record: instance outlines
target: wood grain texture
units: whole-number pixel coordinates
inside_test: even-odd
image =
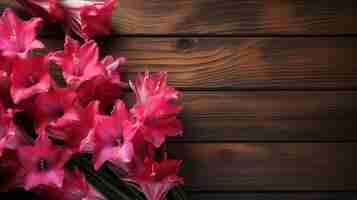
[[[357,143],[228,143],[194,144],[184,143],[186,144],[170,144],[168,148],[171,156],[185,160],[182,174],[186,179],[186,185],[189,190],[198,191],[310,191],[338,191],[342,190],[357,191],[357,175],[355,169],[357,166],[357,162],[354,155],[357,149]]]
[[[198,91],[196,92],[184,92],[183,96],[184,110],[181,116],[184,126],[184,137],[174,140],[203,142],[206,141],[315,141],[334,141],[338,140],[349,141],[356,141],[357,137],[355,122],[355,116],[357,112],[357,92],[317,92],[313,91],[307,92],[288,91],[276,92],[202,92]]]
[[[190,199],[193,200],[218,200],[216,199],[223,200],[355,200],[357,194],[355,193],[342,192],[340,193],[282,193],[236,193],[232,192],[228,193],[210,192],[211,193],[194,193],[190,194]]]
[[[286,38],[279,37],[259,38],[179,38],[165,37],[161,38],[145,37],[123,37],[119,38],[109,38],[98,41],[102,55],[110,54],[116,57],[123,56],[129,61],[121,67],[125,79],[132,78],[138,72],[148,69],[152,71],[168,71],[170,84],[183,90],[341,90],[357,89],[357,58],[354,54],[357,50],[357,37],[344,38],[336,37],[331,37],[304,38],[300,37]],[[41,39],[50,50],[63,49],[63,38],[51,39]]]
[[[163,70],[169,72],[169,83],[183,89],[211,90],[220,89],[303,89],[336,89],[357,88],[357,59],[355,55],[357,48],[357,37],[349,38],[282,38],[278,37],[270,38],[137,38],[126,37],[118,39],[109,39],[101,42],[102,49],[108,54],[127,57],[129,63],[121,69],[125,72],[132,72],[143,71],[146,67],[153,71]]]
[[[350,0],[336,1],[314,0],[316,1],[302,0],[269,0],[261,1],[255,0],[251,1],[239,0],[174,0],[170,1],[150,0],[120,0],[119,5],[113,16],[113,24],[114,34],[211,34],[215,35],[260,34],[268,34],[289,35],[302,34],[315,35],[324,34],[328,35],[341,34],[350,34],[357,33],[357,28],[354,23],[357,19],[357,15],[354,9],[354,1]],[[8,6],[11,0],[2,0],[0,6],[4,7]],[[13,1],[11,4],[16,5]]]

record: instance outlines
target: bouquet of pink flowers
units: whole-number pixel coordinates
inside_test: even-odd
[[[185,199],[184,194],[178,185],[183,183],[183,179],[177,175],[182,161],[167,158],[165,150],[166,137],[182,135],[182,126],[176,115],[182,110],[179,92],[167,85],[167,74],[162,72],[152,73],[140,73],[135,80],[129,81],[129,87],[121,78],[117,69],[124,63],[126,59],[107,56],[100,60],[97,43],[89,38],[95,35],[109,34],[112,11],[116,0],[99,0],[95,1],[81,0],[17,0],[33,14],[42,18],[32,18],[27,21],[22,21],[9,9],[5,10],[0,19],[0,191],[8,191],[18,187],[30,191],[47,200],[89,200],[122,199],[144,199],[139,190],[150,200],[162,200],[171,189],[170,199]],[[62,22],[67,30],[71,30],[86,41],[82,44],[66,35],[63,51],[51,52],[45,55],[35,55],[33,50],[44,48],[44,44],[36,38],[36,30],[42,23],[44,19]],[[129,109],[123,99],[125,93],[130,86],[135,96],[135,104]]]

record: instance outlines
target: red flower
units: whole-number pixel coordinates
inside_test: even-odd
[[[134,154],[133,145],[131,141],[134,135],[129,135],[124,132],[125,124],[127,121],[129,116],[125,105],[122,101],[118,100],[115,105],[111,116],[107,116],[101,115],[97,117],[97,121],[92,141],[93,141],[94,167],[97,171],[105,161],[110,161],[119,166],[120,167],[124,166],[129,163],[132,159]]]
[[[80,108],[75,104],[76,94],[75,92],[68,89],[56,89],[46,93],[42,93],[36,97],[34,105],[34,110],[35,122],[36,128],[38,133],[42,133],[45,131],[49,131],[55,134],[61,134],[57,132],[64,131],[61,129],[79,121],[79,116]]]
[[[69,86],[76,88],[83,82],[89,80],[94,77],[98,75],[105,74],[105,70],[102,65],[98,64],[99,55],[97,44],[93,41],[89,41],[81,46],[78,42],[67,36],[66,36],[64,48],[64,51],[59,51],[49,54],[48,58],[56,63],[62,69],[64,78]]]
[[[159,200],[164,199],[165,193],[172,189],[176,185],[183,183],[183,179],[177,176],[177,174],[181,164],[181,161],[175,160],[168,160],[164,159],[164,160],[158,163],[149,158],[146,158],[143,165],[138,167],[134,170],[129,173],[128,177],[124,179],[129,182],[137,184],[144,193],[148,200]]]
[[[110,33],[112,21],[112,13],[115,6],[116,6],[117,0],[99,0],[95,1],[87,0],[63,0],[61,3],[64,9],[65,13],[65,17],[67,29],[72,31],[81,37],[86,40],[94,36],[108,35]]]
[[[123,96],[123,89],[122,85],[114,83],[108,78],[104,76],[97,76],[88,81],[85,82],[79,87],[77,91],[78,99],[80,103],[83,107],[87,105],[88,105],[89,102],[97,100],[100,101],[101,110],[103,111],[108,110],[109,106],[113,105],[115,101]]]
[[[6,192],[17,187],[21,186],[23,183],[23,177],[21,173],[20,175],[21,165],[18,159],[17,154],[15,150],[4,150],[3,155],[0,160],[0,192]]]
[[[26,141],[23,135],[23,134],[18,127],[14,124],[13,120],[13,116],[15,113],[15,111],[10,109],[6,110],[0,102],[0,159],[2,155],[2,154],[5,149],[10,149],[15,150],[17,147],[26,143]]]
[[[82,111],[80,112],[79,117],[79,121],[75,121],[75,122],[67,126],[58,128],[61,130],[53,132],[52,136],[57,139],[64,141],[64,146],[74,153],[81,151],[84,152],[89,152],[92,150],[92,146],[90,146],[92,143],[91,139],[96,123],[96,117],[99,115],[98,110],[98,106],[99,102],[92,102]]]
[[[178,112],[182,111],[182,106],[179,102],[180,93],[173,88],[167,86],[167,77],[166,73],[160,73],[150,74],[146,71],[145,74],[139,74],[137,79],[133,82],[129,82],[136,95],[136,103],[131,110],[131,112],[137,121],[133,126],[140,132],[143,134],[145,139],[157,147],[161,146],[164,142],[166,136],[176,136],[182,134],[182,128],[180,123],[176,116]],[[135,128],[131,130],[135,130]]]
[[[90,101],[100,100],[101,110],[106,111],[115,101],[123,96],[123,90],[127,85],[121,81],[119,73],[117,69],[121,63],[125,63],[125,58],[119,58],[115,60],[112,56],[106,56],[100,63],[106,71],[105,75],[100,75],[93,78],[83,83],[77,90],[79,102],[80,102],[82,106],[86,106]]]
[[[18,56],[22,58],[26,58],[31,50],[34,49],[44,48],[44,45],[40,41],[36,40],[36,30],[39,26],[42,21],[40,18],[33,18],[28,21],[23,21],[16,16],[10,9],[6,9],[0,19],[0,52],[2,52],[2,55],[9,57]]]
[[[47,20],[54,21],[60,20],[64,18],[62,9],[59,4],[58,0],[15,0],[19,3],[28,11],[34,16],[43,17],[41,18],[46,18]]]
[[[47,187],[35,189],[34,192],[38,194],[42,199],[49,200],[105,200],[106,198],[98,192],[88,183],[83,175],[76,169],[74,172],[69,171],[65,171],[65,175],[62,188]]]
[[[51,81],[51,77],[49,73],[49,68],[43,56],[39,56],[26,59],[16,59],[13,65],[13,71],[11,75],[11,95],[13,100],[16,104],[25,99],[30,98],[37,94],[41,93],[46,92],[50,89]]]
[[[19,159],[24,169],[25,177],[24,184],[25,189],[28,190],[36,187],[42,185],[48,185],[56,187],[62,187],[63,180],[64,176],[64,165],[69,159],[71,154],[60,146],[54,146],[51,142],[46,135],[40,135],[35,141],[34,145],[29,145],[19,148],[18,153]]]

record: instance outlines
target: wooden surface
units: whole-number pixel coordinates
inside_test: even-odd
[[[113,35],[105,39],[98,40],[105,53],[128,57],[128,64],[122,67],[125,79],[132,77],[134,73],[148,68],[153,71],[165,70],[169,72],[169,82],[183,91],[184,112],[180,116],[184,124],[186,134],[182,138],[169,140],[169,154],[185,160],[182,174],[186,179],[186,188],[193,200],[209,199],[276,200],[328,200],[333,199],[352,200],[357,199],[357,160],[357,129],[355,125],[357,113],[357,20],[356,3],[351,0],[330,1],[322,0],[311,1],[305,0],[248,0],[121,0],[113,18]],[[63,35],[58,35],[58,28],[43,28],[43,39],[50,49],[61,49]],[[2,0],[0,4],[1,9],[9,4],[22,15],[26,16],[12,0]]]
[[[203,200],[201,199],[208,200],[355,200],[356,194],[352,193],[338,192],[326,193],[312,192],[298,193],[294,192],[290,193],[268,193],[270,192],[248,193],[245,192],[241,193],[223,193],[215,192],[209,193],[192,193],[190,197],[193,200]]]
[[[114,14],[113,19],[113,24],[114,34],[146,34],[153,35],[168,34],[172,35],[179,34],[198,34],[223,35],[240,34],[251,35],[253,34],[264,35],[274,34],[279,35],[294,35],[298,34],[319,35],[352,34],[357,33],[357,28],[355,24],[357,17],[354,0],[344,0],[336,1],[316,0],[312,1],[306,0],[203,0],[174,0],[170,1],[154,0],[121,0],[118,8]],[[1,7],[4,7],[10,4],[15,5],[12,0],[2,0]]]
[[[357,190],[356,180],[354,176],[357,164],[354,160],[355,154],[356,143],[272,143],[203,143],[193,144],[188,143],[184,144],[171,144],[168,151],[175,157],[186,160],[184,166],[182,173],[186,176],[187,186],[190,190],[199,191],[213,191],[219,189],[222,191],[235,191],[238,189],[244,191],[294,191],[292,190],[305,191]]]
[[[295,90],[342,89],[357,89],[357,72],[355,58],[357,43],[357,37],[348,38],[338,37],[307,38],[303,37],[272,37],[268,38],[216,37],[212,38],[200,37],[120,37],[101,40],[100,45],[105,53],[127,57],[129,63],[123,67],[122,71],[132,75],[147,68],[153,71],[163,70],[169,72],[169,83],[183,90],[238,90],[247,89],[272,90],[291,89]],[[55,41],[48,39],[44,40],[51,49],[61,49],[63,44],[61,37]]]

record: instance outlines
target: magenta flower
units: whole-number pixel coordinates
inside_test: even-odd
[[[148,200],[160,200],[164,199],[164,195],[171,189],[175,186],[179,184],[183,184],[183,178],[177,176],[177,174],[181,164],[181,161],[175,160],[168,160],[164,159],[164,160],[158,163],[149,158],[146,158],[142,166],[138,166],[135,170],[131,171],[128,176],[124,180],[138,185],[143,193],[144,193]]]
[[[11,109],[6,110],[4,106],[3,106],[0,101],[0,157],[1,159],[2,154],[5,149],[10,149],[14,150],[18,148],[21,144],[22,145],[26,143],[26,141],[24,137],[23,134],[13,121],[13,117],[15,113],[15,111]]]
[[[39,26],[42,21],[40,18],[33,18],[28,21],[23,21],[16,16],[10,9],[5,9],[0,19],[0,51],[2,55],[9,57],[18,56],[22,58],[26,58],[31,50],[35,49],[44,48],[44,45],[40,41],[36,39],[36,30]]]
[[[106,71],[105,75],[100,75],[93,78],[85,82],[79,87],[77,91],[78,95],[78,99],[81,105],[85,107],[89,102],[99,100],[102,111],[106,110],[113,105],[115,101],[123,96],[123,88],[127,87],[127,84],[123,83],[121,80],[118,70],[118,66],[126,62],[124,58],[119,58],[115,60],[112,56],[106,56],[100,63]]]
[[[48,131],[52,132],[50,133],[61,135],[62,129],[64,127],[66,127],[78,122],[79,118],[80,107],[75,104],[76,94],[74,91],[67,89],[56,89],[46,93],[42,93],[36,97],[34,105],[34,113],[36,129],[38,133],[42,133]]]
[[[99,114],[98,107],[99,102],[91,102],[86,108],[79,113],[79,121],[75,121],[75,122],[68,125],[69,126],[60,127],[58,131],[52,132],[52,136],[55,138],[63,141],[65,147],[69,150],[74,153],[80,152],[91,152],[93,148],[92,148],[91,144],[94,143],[91,141],[92,137],[95,127],[96,123],[96,119]]]
[[[50,89],[51,83],[51,77],[49,73],[49,67],[45,60],[43,56],[39,56],[26,59],[16,59],[13,65],[13,69],[11,76],[11,95],[13,100],[16,104],[23,100],[30,98],[37,94],[41,93],[46,92]]]
[[[64,51],[59,51],[49,54],[48,59],[54,61],[62,69],[64,78],[69,86],[73,88],[77,88],[82,82],[89,80],[94,77],[106,73],[102,65],[98,64],[99,55],[97,44],[92,40],[85,43],[81,46],[78,42],[71,38],[66,35],[66,39],[64,47]]]
[[[120,167],[123,167],[131,161],[133,157],[134,151],[132,141],[131,141],[134,135],[130,135],[124,132],[125,125],[128,119],[128,113],[125,104],[121,100],[117,100],[113,110],[111,116],[101,115],[97,116],[97,120],[95,130],[93,135],[91,141],[93,141],[93,153],[94,167],[97,171],[105,161],[110,161]]]
[[[15,0],[19,3],[28,11],[34,16],[41,17],[46,19],[52,21],[62,20],[64,18],[63,13],[63,11],[59,3],[59,0]]]
[[[67,29],[72,31],[81,37],[86,40],[94,36],[99,36],[106,35],[110,34],[112,21],[112,14],[113,10],[116,6],[117,0],[98,0],[94,1],[88,0],[63,0],[61,3],[64,9],[65,13],[65,25]]]
[[[48,187],[39,188],[34,190],[35,193],[39,195],[41,199],[48,200],[105,200],[106,198],[98,192],[88,183],[83,175],[77,170],[71,171],[65,171],[65,174],[62,188]]]
[[[20,162],[24,169],[25,176],[24,183],[24,187],[27,191],[41,185],[47,185],[57,187],[62,187],[63,180],[64,176],[64,165],[69,159],[71,155],[70,153],[60,146],[56,146],[52,145],[51,141],[47,137],[47,135],[43,134],[38,137],[33,145],[29,145],[25,146],[19,148],[18,153],[19,158]]]
[[[96,101],[96,100],[100,101],[100,106],[102,111],[106,110],[110,107],[109,106],[113,105],[115,101],[123,96],[123,87],[121,84],[113,83],[108,77],[102,76],[96,76],[90,80],[85,82],[79,87],[77,91],[78,99],[81,105],[84,107],[87,105],[92,101]]]
[[[133,82],[130,82],[130,87],[134,90],[136,97],[136,103],[131,111],[136,120],[136,123],[132,125],[140,132],[143,134],[145,139],[157,147],[161,146],[164,142],[166,136],[176,136],[182,134],[182,126],[176,116],[182,109],[182,106],[179,102],[180,93],[173,88],[167,86],[167,77],[166,73],[160,73],[150,74],[147,71],[143,74],[139,74],[137,79]],[[135,131],[135,128],[131,130]]]

